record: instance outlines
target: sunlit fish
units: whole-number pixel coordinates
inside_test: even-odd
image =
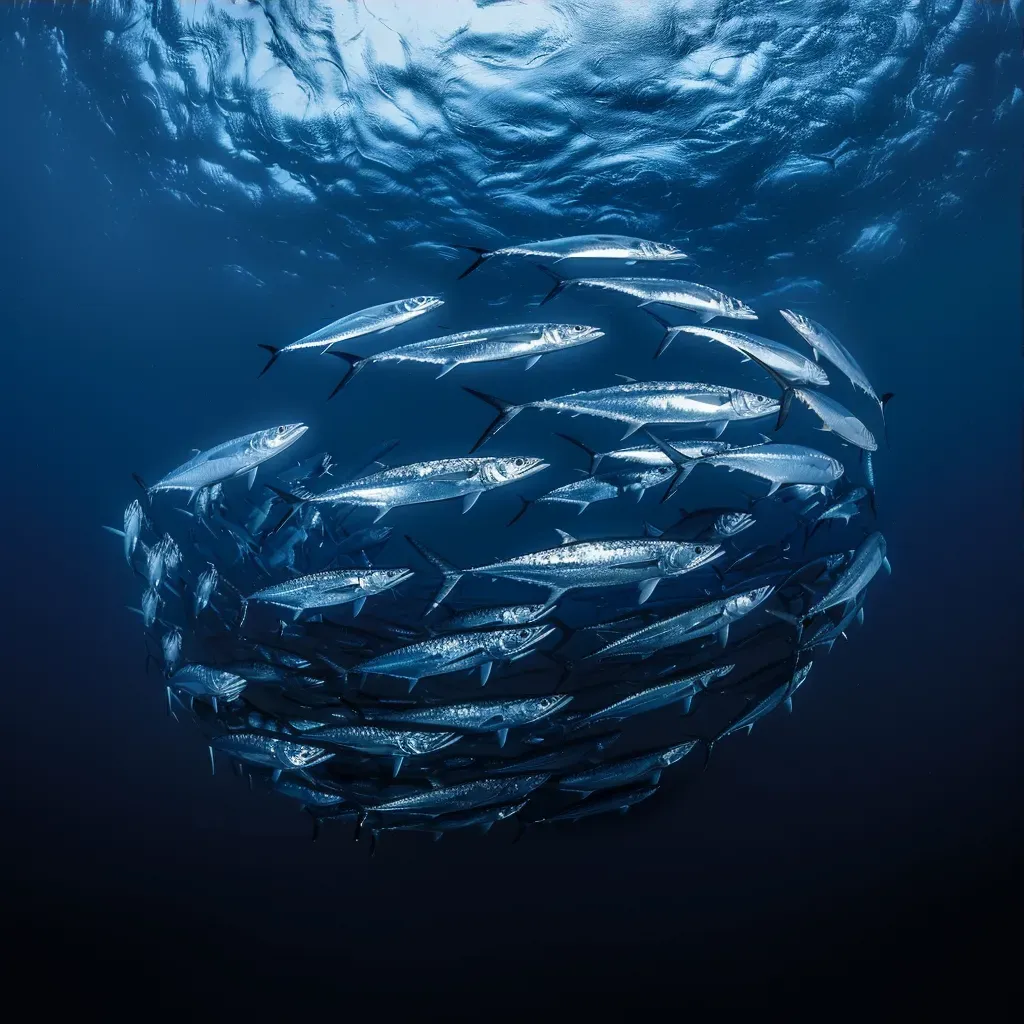
[[[619,472],[587,477],[561,486],[532,499],[521,498],[522,508],[508,525],[516,522],[532,504],[563,504],[574,506],[580,515],[593,503],[629,496],[640,502],[648,489],[669,481],[672,476],[672,466],[666,465],[650,469]]]
[[[191,695],[210,698],[216,711],[218,699],[229,702],[238,698],[247,686],[247,680],[241,676],[229,671],[200,664],[185,664],[173,673],[169,680],[169,685],[175,689],[183,690]]]
[[[151,628],[155,622],[159,606],[161,599],[156,589],[150,587],[144,593],[141,602],[141,609],[144,625],[147,629]]]
[[[450,631],[477,629],[491,627],[512,627],[530,624],[550,613],[553,609],[550,605],[540,604],[524,604],[472,609],[454,614],[445,621],[445,628]]]
[[[412,576],[412,571],[406,568],[378,569],[359,569],[327,570],[295,578],[259,590],[245,597],[244,603],[257,602],[285,608],[291,611],[296,619],[305,611],[352,603],[354,615],[358,615],[368,597],[384,592]]]
[[[499,413],[470,450],[477,449],[526,408],[589,416],[624,423],[627,427],[625,439],[647,424],[705,424],[719,435],[729,422],[762,418],[777,413],[780,405],[776,400],[756,393],[711,384],[661,381],[643,382],[631,381],[623,384],[590,391],[576,392],[553,398],[515,404],[470,388],[463,389],[494,407]]]
[[[261,343],[259,347],[269,352],[271,356],[259,376],[264,374],[282,354],[309,349],[318,349],[326,353],[333,345],[374,333],[382,333],[444,305],[442,298],[434,296],[417,296],[374,306],[349,314],[302,338],[281,348]]]
[[[561,546],[532,552],[505,560],[460,570],[410,538],[410,543],[444,575],[444,582],[433,603],[433,608],[439,605],[464,575],[471,574],[531,583],[549,589],[548,603],[552,604],[564,593],[573,589],[639,584],[639,603],[646,601],[661,579],[677,577],[707,564],[720,554],[720,546],[713,544],[699,544],[643,538],[612,539],[580,541],[559,529],[562,540]]]
[[[609,762],[587,770],[562,777],[557,784],[559,789],[588,794],[597,790],[631,785],[643,782],[649,785],[657,785],[664,769],[678,762],[697,746],[699,741],[692,740],[658,751]]]
[[[594,659],[622,655],[637,655],[644,658],[666,648],[716,633],[723,648],[727,643],[731,624],[748,615],[770,596],[774,588],[769,585],[753,590],[708,602],[688,611],[654,623],[620,638],[588,656]]]
[[[288,424],[260,431],[225,442],[197,455],[147,489],[151,493],[164,490],[188,490],[192,496],[201,489],[231,478],[247,476],[250,488],[259,465],[290,447],[309,429],[304,424]]]
[[[575,821],[583,818],[616,811],[620,813],[626,813],[634,805],[652,797],[658,790],[657,785],[623,791],[597,799],[588,799],[561,812],[546,817],[540,820],[545,823],[565,821]]]
[[[498,326],[467,331],[424,340],[362,357],[336,350],[329,353],[349,362],[349,370],[332,392],[331,398],[358,372],[370,364],[388,362],[418,362],[441,367],[438,379],[462,364],[494,362],[523,358],[527,360],[526,369],[532,368],[544,355],[582,345],[602,337],[604,332],[594,327],[582,325],[545,323]]]
[[[479,668],[482,685],[487,683],[494,663],[516,660],[526,655],[541,641],[553,633],[557,627],[541,625],[506,630],[478,631],[444,634],[382,654],[362,662],[353,670],[364,674],[387,675],[407,680],[410,692],[421,678]]]
[[[219,576],[216,567],[212,565],[198,577],[193,598],[193,614],[197,616],[208,607],[217,587]]]
[[[471,509],[482,493],[526,478],[547,468],[548,464],[535,457],[510,457],[467,457],[424,462],[385,469],[317,494],[302,489],[286,492],[272,488],[284,500],[291,503],[344,504],[377,509],[375,523],[395,507],[462,498],[464,513]]]
[[[141,532],[146,523],[141,504],[138,500],[133,500],[125,510],[123,520],[123,531],[112,527],[104,526],[105,530],[115,535],[123,538],[125,559],[131,566],[131,560],[138,544]]]
[[[825,386],[829,385],[829,379],[823,368],[813,361],[787,346],[769,339],[741,332],[692,326],[671,326],[660,317],[655,318],[666,327],[666,332],[655,358],[661,355],[679,334],[702,338],[718,343],[739,353],[748,361],[755,355],[793,382]]]
[[[446,748],[459,740],[459,734],[452,732],[430,732],[393,729],[378,726],[354,724],[324,728],[305,734],[308,739],[331,746],[337,746],[369,755],[391,757],[393,775],[397,776],[405,758],[431,754]]]
[[[747,320],[758,319],[755,311],[744,303],[716,289],[699,284],[675,279],[645,278],[587,278],[565,279],[548,270],[557,282],[540,304],[544,304],[560,292],[570,287],[581,287],[612,291],[639,299],[641,308],[656,304],[686,309],[698,313],[703,324],[717,316]],[[662,351],[669,343],[663,342]]]
[[[531,725],[560,711],[574,699],[569,695],[555,695],[420,706],[412,708],[369,707],[363,710],[364,717],[368,720],[428,726],[465,733],[496,733],[500,746],[504,745],[509,729]]]
[[[878,404],[884,423],[884,410],[888,401],[893,397],[892,393],[887,393],[879,397],[876,393],[863,370],[851,354],[827,328],[805,316],[790,310],[780,310],[782,316],[806,342],[812,349],[815,359],[820,355],[830,362],[846,376],[854,386]],[[789,376],[784,369],[779,368],[784,375]]]
[[[232,732],[211,739],[210,746],[242,761],[275,769],[290,770],[310,768],[325,762],[335,756],[333,752],[314,746],[250,732]]]
[[[166,673],[172,673],[180,660],[183,642],[183,636],[181,630],[177,627],[173,627],[161,638],[161,647]]]
[[[791,698],[793,693],[804,681],[813,665],[812,661],[795,672],[791,679],[780,685],[767,696],[742,713],[713,740],[708,743],[707,757],[709,757],[714,744],[727,736],[745,729],[749,735],[757,721],[773,711],[781,705],[785,703],[790,711],[792,709]]]
[[[810,617],[838,605],[854,600],[864,589],[883,566],[891,573],[891,568],[886,555],[886,540],[880,532],[874,532],[862,541],[854,553],[852,559],[823,597],[812,605],[805,617]]]
[[[319,788],[300,779],[290,778],[282,776],[275,784],[275,790],[309,807],[332,807],[344,804],[346,798],[342,795],[331,791]]]
[[[693,697],[704,690],[714,681],[730,673],[736,666],[728,665],[702,671],[641,690],[587,716],[577,727],[605,721],[619,721],[643,713],[664,708],[678,702],[682,705],[684,713],[689,711]]]
[[[640,445],[616,449],[604,452],[596,452],[580,440],[563,433],[555,434],[584,451],[590,458],[589,474],[594,475],[600,466],[609,464],[607,472],[619,472],[640,467],[646,468],[671,467],[676,463],[662,448],[655,445]],[[735,446],[719,440],[697,441],[684,441],[674,440],[669,442],[676,452],[688,459],[699,459],[707,456],[731,451]]]
[[[465,278],[484,262],[495,257],[512,256],[552,259],[559,261],[570,259],[611,259],[622,260],[629,264],[640,260],[649,261],[679,260],[688,258],[686,254],[669,244],[621,235],[590,234],[523,243],[491,250],[477,247],[458,245],[454,247],[470,250],[478,255],[476,261],[460,275],[459,279]]]

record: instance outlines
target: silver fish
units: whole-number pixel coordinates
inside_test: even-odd
[[[625,813],[634,805],[652,797],[658,790],[658,786],[650,786],[617,793],[600,799],[587,800],[566,810],[542,819],[545,823],[564,821],[575,821],[579,819],[613,811]]]
[[[673,473],[671,467],[667,465],[649,469],[586,477],[561,486],[532,499],[521,499],[523,507],[509,525],[520,519],[530,505],[550,503],[573,505],[581,515],[592,503],[619,498],[628,495],[640,501],[648,489],[668,481]]]
[[[659,318],[655,318],[666,327],[666,332],[655,358],[662,354],[679,334],[703,338],[730,348],[744,356],[744,361],[750,360],[751,352],[795,383],[806,383],[825,387],[830,383],[827,374],[818,364],[785,345],[766,338],[734,331],[691,326],[672,326]]]
[[[158,610],[161,599],[157,591],[151,587],[144,592],[141,603],[141,609],[144,625],[148,629],[152,627],[156,620]]]
[[[332,807],[345,803],[345,797],[340,794],[318,788],[300,779],[290,779],[282,776],[275,784],[275,790],[309,807]]]
[[[892,572],[886,554],[886,540],[880,532],[874,532],[863,541],[855,551],[849,564],[822,598],[813,604],[806,614],[807,618],[854,599],[861,593],[882,566]]]
[[[550,589],[548,604],[552,604],[564,593],[573,589],[640,584],[640,603],[645,602],[661,579],[676,577],[705,565],[720,555],[721,548],[716,544],[699,544],[644,538],[636,538],[581,541],[558,529],[563,541],[560,546],[529,553],[506,560],[461,570],[409,538],[414,547],[444,575],[444,582],[432,605],[437,607],[465,574],[482,575],[530,583]]]
[[[348,603],[354,603],[354,614],[358,616],[367,598],[386,591],[411,577],[413,572],[406,568],[387,569],[351,569],[323,571],[302,576],[258,590],[244,598],[243,603],[256,602],[270,604],[291,610],[296,620],[304,610],[326,608]]]
[[[291,446],[309,429],[304,424],[287,424],[257,432],[225,442],[197,455],[148,488],[149,493],[165,490],[187,490],[193,495],[203,488],[231,478],[248,476],[250,488],[259,465]]]
[[[819,524],[824,521],[842,519],[844,523],[848,523],[851,519],[859,513],[858,503],[870,494],[866,487],[858,486],[845,493],[815,517],[815,523],[809,535],[813,534]]]
[[[629,785],[642,782],[657,786],[663,769],[678,762],[697,746],[699,741],[692,740],[659,751],[609,762],[587,770],[562,777],[558,782],[558,789],[590,794],[597,790]]]
[[[408,709],[364,708],[364,715],[367,720],[423,725],[466,733],[496,733],[502,747],[509,729],[531,725],[561,710],[574,699],[569,695],[556,695],[424,706]]]
[[[476,629],[494,626],[507,628],[530,624],[545,616],[553,610],[551,606],[542,604],[526,604],[467,610],[453,615],[445,621],[446,630],[452,631]]]
[[[384,827],[386,831],[423,831],[431,833],[438,840],[447,832],[479,825],[485,833],[496,823],[514,816],[526,806],[527,801],[523,800],[516,803],[475,809],[466,812],[431,816],[425,821],[407,823]]]
[[[815,360],[820,355],[837,367],[850,381],[854,386],[878,404],[884,422],[884,409],[888,401],[893,397],[891,393],[879,397],[876,393],[863,370],[851,354],[839,341],[833,333],[818,323],[803,315],[790,310],[783,309],[779,311],[783,317],[812,349]]]
[[[125,510],[123,521],[124,550],[126,561],[130,564],[141,534],[142,529],[146,521],[141,504],[138,500],[133,500]]]
[[[604,721],[617,721],[653,710],[658,710],[677,702],[682,703],[684,713],[688,713],[693,696],[707,688],[712,682],[724,677],[734,669],[734,664],[706,670],[639,691],[589,715],[580,725],[587,725]]]
[[[173,673],[181,655],[183,636],[180,628],[174,627],[164,634],[161,640],[161,646],[165,668],[168,674]]]
[[[661,447],[649,445],[639,445],[602,452],[597,452],[576,438],[563,433],[555,434],[584,451],[590,458],[589,472],[591,476],[596,474],[599,466],[608,462],[613,463],[610,472],[622,472],[630,468],[641,467],[649,469],[674,466],[673,460]],[[669,442],[676,452],[688,459],[699,459],[705,456],[724,453],[732,450],[735,446],[718,440],[698,441],[674,441]]]
[[[576,392],[554,398],[515,404],[470,388],[463,389],[497,409],[498,414],[473,447],[473,452],[526,408],[592,416],[627,424],[625,439],[644,426],[654,424],[707,424],[721,433],[730,422],[756,419],[775,414],[780,408],[776,400],[748,391],[701,383],[656,381],[648,382],[631,381],[625,384],[589,391]]]
[[[217,588],[219,577],[216,567],[212,565],[198,577],[195,592],[193,598],[193,612],[196,617],[208,606]]]
[[[397,776],[405,758],[435,753],[457,742],[460,737],[456,732],[423,732],[393,729],[370,725],[347,725],[319,729],[305,734],[309,740],[353,750],[369,755],[386,756],[392,759],[393,776]]]
[[[357,665],[354,672],[392,676],[408,680],[410,692],[419,680],[426,677],[479,668],[482,683],[486,684],[494,662],[514,660],[525,655],[538,643],[553,633],[556,626],[539,625],[492,631],[476,631],[446,634],[405,646],[396,650],[376,656]]]
[[[647,278],[588,278],[564,279],[548,269],[548,272],[556,281],[554,286],[540,303],[542,305],[565,289],[573,286],[613,291],[639,299],[641,307],[657,304],[686,309],[698,313],[704,324],[716,316],[748,320],[758,319],[756,312],[744,303],[716,289],[696,283],[673,279]]]
[[[459,811],[492,804],[507,804],[536,790],[548,781],[550,774],[539,774],[501,779],[487,779],[447,786],[442,786],[416,794],[374,805],[372,809],[374,814],[395,814],[404,812],[431,811],[438,813]]]
[[[777,688],[747,711],[743,713],[708,745],[708,758],[714,744],[725,737],[746,728],[748,736],[757,721],[784,703],[791,710],[791,695],[804,681],[813,665],[813,661],[796,671],[792,678]]]
[[[547,468],[548,464],[536,457],[503,457],[470,457],[431,461],[390,468],[359,478],[339,487],[316,494],[300,488],[292,493],[274,490],[281,498],[292,503],[347,504],[379,510],[374,522],[378,521],[394,507],[459,498],[463,498],[463,512],[469,511],[483,492],[522,480]]]
[[[575,766],[583,761],[595,758],[601,754],[621,737],[621,733],[614,732],[589,740],[579,741],[570,745],[525,758],[519,758],[495,767],[488,766],[487,773],[491,775],[522,774],[543,771],[556,771]]]
[[[639,260],[659,261],[688,259],[687,255],[669,244],[621,235],[588,234],[541,241],[526,242],[491,250],[470,246],[455,246],[476,253],[477,257],[474,263],[458,276],[461,281],[487,260],[499,256],[517,256],[549,258],[559,261],[570,259],[617,259],[632,263]]]
[[[210,746],[246,762],[282,770],[311,768],[334,757],[333,753],[318,747],[248,732],[232,732],[212,739]]]
[[[237,699],[247,686],[246,678],[229,671],[200,664],[186,664],[177,669],[170,678],[169,682],[172,687],[183,690],[194,696],[204,696],[231,701]]]
[[[544,355],[583,345],[604,336],[604,332],[592,326],[553,323],[496,326],[466,331],[424,340],[362,357],[337,350],[329,353],[349,362],[349,370],[332,392],[330,398],[344,387],[355,374],[370,364],[389,362],[416,362],[440,366],[439,379],[460,365],[501,361],[523,358],[527,359],[526,369],[532,368]]]
[[[722,647],[727,645],[730,625],[752,612],[770,596],[775,587],[764,586],[725,598],[714,600],[667,619],[661,620],[631,633],[587,656],[589,658],[601,658],[618,655],[638,655],[645,658],[663,649],[716,633]]]
[[[342,317],[293,343],[280,347],[263,344],[258,346],[271,354],[260,376],[267,372],[280,356],[285,353],[315,348],[325,354],[333,345],[369,334],[387,332],[395,327],[442,306],[444,300],[435,296],[416,296],[366,308]]]

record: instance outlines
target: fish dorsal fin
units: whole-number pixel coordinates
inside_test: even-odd
[[[566,531],[556,528],[555,532],[558,534],[561,540],[561,545],[565,545],[575,543],[577,543],[577,539]]]
[[[616,374],[615,376],[627,383],[637,383],[637,379],[626,375],[620,374]]]
[[[758,435],[764,443],[773,443],[772,438],[764,434],[759,432]]]

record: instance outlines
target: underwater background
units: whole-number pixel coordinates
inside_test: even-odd
[[[336,1012],[561,1013],[606,1008],[804,1007],[835,1017],[851,1007],[960,1007],[1001,1019],[1014,998],[1020,910],[1021,249],[1020,144],[1024,106],[1019,3],[444,2],[9,3],[0,13],[2,384],[6,422],[4,812],[12,967],[41,967],[79,996],[115,1001],[143,988],[163,1003],[226,1011],[314,1003]],[[152,479],[203,446],[274,423],[304,421],[314,436],[301,451],[359,452],[399,435],[415,458],[442,443],[466,452],[490,414],[458,386],[534,397],[539,385],[499,364],[434,383],[426,373],[368,373],[328,405],[341,364],[284,364],[259,382],[260,343],[287,343],[351,309],[409,294],[444,294],[451,329],[528,313],[550,284],[533,266],[495,262],[457,283],[466,261],[450,244],[488,245],[590,231],[633,234],[676,244],[697,258],[700,280],[766,306],[797,305],[847,339],[877,387],[897,394],[888,411],[891,448],[876,459],[879,515],[895,573],[873,584],[864,626],[822,663],[790,716],[772,716],[743,740],[722,744],[704,777],[674,781],[626,818],[531,832],[514,846],[506,834],[386,842],[375,858],[339,832],[311,844],[306,816],[224,771],[211,779],[203,741],[165,715],[161,685],[145,675],[134,582],[104,532],[137,493],[130,471]],[[603,386],[616,373],[649,374],[660,330],[612,302],[600,310],[612,341],[547,371],[542,389]],[[517,503],[510,494],[458,524],[468,557],[487,556]],[[553,522],[538,516],[520,539],[550,541]],[[403,533],[438,515],[410,509]],[[687,355],[674,349],[661,362],[681,370]],[[588,307],[566,296],[560,318]]]

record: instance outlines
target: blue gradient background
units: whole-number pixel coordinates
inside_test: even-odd
[[[6,153],[0,162],[0,328],[5,436],[3,807],[11,967],[40,967],[84,1001],[150,996],[161,1005],[224,1010],[313,1005],[346,1014],[450,1007],[458,1014],[578,1008],[808,1008],[829,1017],[848,1007],[959,1008],[1000,1020],[1014,998],[1020,923],[1021,277],[1019,162],[978,119],[934,145],[989,154],[944,182],[959,194],[954,215],[924,201],[896,253],[852,263],[825,237],[809,243],[790,275],[819,282],[806,294],[860,345],[870,377],[897,396],[890,408],[891,449],[877,458],[880,516],[895,574],[872,585],[865,626],[824,661],[791,716],[772,717],[746,740],[723,744],[699,785],[667,781],[667,796],[617,820],[531,833],[514,847],[508,835],[385,843],[375,859],[339,832],[312,846],[305,816],[225,772],[211,779],[200,738],[165,717],[161,690],[144,674],[142,633],[127,611],[137,589],[101,523],[115,523],[134,492],[129,470],[153,477],[192,448],[282,420],[311,423],[309,451],[360,449],[385,436],[413,437],[424,420],[440,441],[464,451],[489,416],[453,379],[370,370],[328,406],[335,367],[285,366],[258,382],[258,342],[293,338],[359,304],[438,289],[452,298],[440,320],[460,327],[482,316],[504,317],[547,289],[536,270],[487,268],[456,288],[457,264],[399,239],[342,238],[333,262],[296,256],[317,218],[229,203],[217,214],[151,187],[139,138],[102,128],[82,90],[67,87],[18,39],[58,17],[22,9],[1,15],[0,104]],[[611,303],[602,313],[617,332],[588,362],[551,369],[546,385],[598,385],[615,372],[647,372],[658,330]],[[778,276],[761,272],[771,244],[761,237],[731,266],[729,250],[701,256],[716,285],[756,296],[778,286]],[[808,195],[803,219],[877,221],[878,195]],[[475,209],[494,232],[513,238],[541,233],[514,209],[474,194]],[[686,233],[657,231],[658,184],[634,181],[622,205],[651,211],[642,233],[675,241]],[[494,367],[473,375],[474,386],[519,398],[538,386]],[[481,507],[465,544],[486,550],[509,509]],[[95,30],[62,11],[68,54],[84,53]],[[477,241],[440,221],[420,226],[422,242]],[[767,200],[776,243],[786,235],[785,207]],[[1011,23],[1003,42],[1019,62],[1019,36]],[[117,86],[94,72],[94,95]],[[992,39],[978,28],[979,64]]]

